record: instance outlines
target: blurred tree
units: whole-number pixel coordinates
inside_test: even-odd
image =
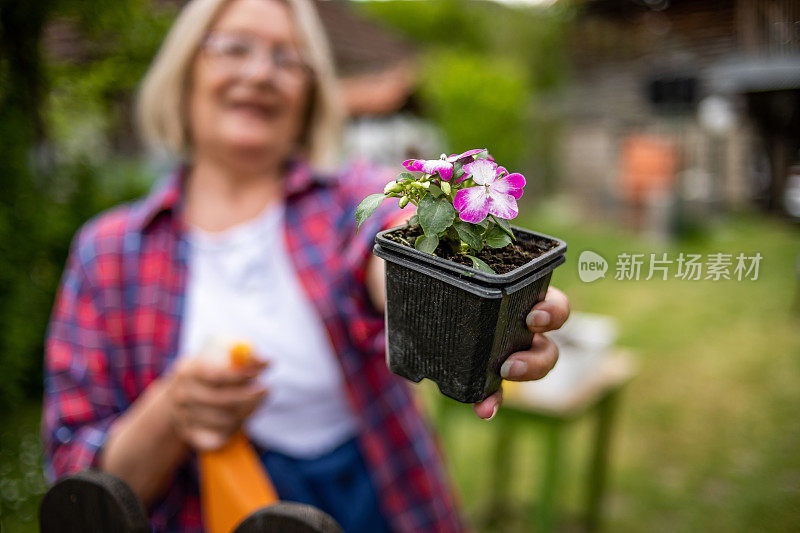
[[[88,157],[96,163],[113,156],[138,154],[139,147],[133,132],[132,95],[158,48],[175,15],[175,5],[145,0],[97,0],[88,5],[80,0],[60,0],[59,8],[54,17],[71,25],[80,37],[83,48],[82,57],[56,57],[48,63],[48,72],[51,88],[47,105],[47,113],[53,137],[61,154],[66,157]]]
[[[42,308],[41,293],[35,283],[32,268],[38,250],[30,246],[31,240],[38,240],[42,228],[37,222],[35,214],[40,206],[42,196],[37,188],[33,187],[33,173],[29,165],[34,149],[44,137],[44,122],[41,112],[41,104],[44,88],[44,76],[38,49],[44,25],[51,7],[51,2],[19,2],[4,0],[0,6],[0,38],[2,54],[0,58],[0,168],[4,192],[0,197],[0,241],[2,248],[0,255],[0,321],[3,333],[0,337],[0,366],[3,372],[0,382],[0,405],[11,407],[20,396],[26,381],[30,377],[29,368],[37,366],[30,362],[41,342],[33,344],[25,331],[29,321],[37,321],[37,311]]]
[[[431,0],[424,2],[391,0],[353,3],[365,14],[397,29],[424,49],[420,92],[426,113],[443,129],[454,151],[474,146],[489,145],[495,155],[509,165],[532,172],[548,185],[555,181],[555,134],[559,126],[546,108],[547,97],[561,88],[567,79],[566,40],[568,26],[573,17],[574,7],[559,2],[548,7],[511,8],[489,1]]]
[[[0,402],[6,415],[27,395],[40,395],[43,341],[54,295],[72,236],[80,224],[102,209],[142,193],[146,183],[134,167],[110,161],[109,154],[98,159],[96,150],[64,150],[73,141],[76,147],[87,140],[80,122],[92,116],[109,131],[117,119],[115,102],[119,94],[132,91],[160,41],[167,24],[168,12],[148,10],[149,2],[142,0],[105,0],[87,3],[74,0],[40,0],[35,2],[1,1],[0,8],[0,174],[3,186],[0,201],[0,318],[3,333],[0,337]],[[49,23],[66,17],[77,26],[90,54],[73,62],[48,63],[41,52],[43,37]]]
[[[443,48],[427,55],[422,72],[421,96],[428,105],[430,115],[444,130],[455,152],[464,148],[481,147],[488,144],[494,157],[508,165],[519,165],[529,148],[529,137],[526,131],[526,110],[530,89],[530,80],[524,67],[512,59],[496,58],[492,61],[484,54]]]

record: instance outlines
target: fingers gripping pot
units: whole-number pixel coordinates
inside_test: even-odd
[[[400,228],[394,228],[377,233],[373,253],[386,261],[386,308],[387,364],[392,372],[415,382],[427,377],[435,382],[442,393],[460,402],[471,403],[481,401],[499,389],[502,379],[499,374],[501,365],[511,353],[530,348],[533,337],[524,320],[533,306],[544,299],[553,270],[565,261],[566,243],[557,238],[513,227],[517,239],[551,241],[553,248],[525,264],[506,274],[489,274],[403,245],[387,238],[387,234]]]

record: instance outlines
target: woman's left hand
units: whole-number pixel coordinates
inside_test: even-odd
[[[553,287],[549,287],[544,300],[534,306],[526,318],[527,328],[534,333],[531,349],[512,353],[501,367],[501,377],[511,381],[530,381],[540,379],[546,375],[555,365],[558,358],[558,347],[542,333],[559,329],[568,318],[570,311],[569,300],[563,292]],[[502,402],[502,388],[481,402],[473,404],[473,409],[478,417],[489,420],[494,417]]]

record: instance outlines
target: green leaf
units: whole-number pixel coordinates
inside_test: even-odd
[[[456,214],[454,207],[447,199],[443,198],[436,199],[432,195],[428,194],[421,199],[418,205],[417,213],[420,223],[426,235],[434,235],[443,231],[452,224]]]
[[[437,247],[439,243],[439,239],[437,235],[420,235],[416,240],[414,245],[416,249],[425,253],[433,254]]]
[[[417,214],[416,213],[408,220],[408,224],[411,226],[418,226],[419,224],[419,218]]]
[[[443,235],[446,235],[447,238],[455,242],[455,243],[460,245],[460,237],[458,233],[454,227],[450,225],[446,230]]]
[[[356,209],[355,216],[357,224],[357,233],[364,221],[374,213],[374,212],[381,204],[386,197],[387,196],[379,192],[368,196],[360,202]]]
[[[493,215],[491,215],[494,221],[504,232],[510,236],[512,241],[515,241],[516,239],[511,228],[509,221],[506,219],[499,218]]]
[[[492,273],[496,273],[490,266],[480,259],[471,255],[467,254],[466,253],[466,257],[469,257],[472,261],[472,266],[476,269],[485,272]]]
[[[472,249],[479,252],[483,247],[483,240],[481,236],[482,231],[477,225],[458,220],[454,222],[453,226],[457,232],[460,239],[466,243]]]
[[[443,195],[443,192],[441,188],[435,184],[434,183],[430,183],[429,187],[428,185],[428,190],[433,196],[437,198]]]
[[[397,183],[398,182],[405,181],[416,181],[417,177],[412,174],[408,172],[404,172],[399,174],[396,178]]]
[[[485,149],[473,156],[475,160],[476,159],[487,159],[489,154],[487,149]]]
[[[454,183],[465,174],[465,171],[461,168],[457,169],[459,170],[454,171],[452,179]]]
[[[486,244],[493,248],[502,248],[511,243],[511,239],[507,233],[499,226],[494,226],[488,230],[485,235]]]

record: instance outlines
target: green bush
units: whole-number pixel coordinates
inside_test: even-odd
[[[529,176],[533,183],[552,190],[558,178],[558,137],[560,122],[558,116],[547,109],[546,102],[562,88],[568,76],[567,43],[574,7],[562,2],[546,7],[511,8],[491,1],[433,0],[422,2],[389,0],[359,2],[355,4],[367,16],[400,32],[421,51],[423,69],[419,90],[424,106],[424,113],[434,121],[446,135],[451,150],[456,151],[475,146],[489,146],[493,153]]]
[[[440,125],[455,151],[476,147],[488,147],[496,158],[518,168],[530,146],[530,138],[527,132],[529,122],[527,108],[529,103],[530,81],[524,66],[511,59],[502,59],[481,54],[447,49],[431,52],[425,59],[420,92],[429,115]]]
[[[3,325],[3,334],[0,338],[0,367],[3,373],[0,379],[0,406],[14,406],[25,396],[38,395],[41,390],[43,343],[54,296],[63,268],[71,239],[78,227],[93,215],[110,206],[142,194],[146,189],[148,179],[138,176],[117,176],[120,170],[94,166],[81,160],[59,166],[38,180],[17,167],[18,188],[13,194],[5,194],[0,202],[0,238],[5,252],[0,255],[0,321]]]
[[[105,208],[143,193],[150,181],[139,165],[122,163],[113,139],[133,139],[124,107],[155,52],[174,14],[174,7],[156,7],[146,0],[102,0],[90,3],[62,0],[57,1],[4,3],[0,7],[0,113],[0,173],[3,185],[0,203],[0,322],[3,334],[0,338],[0,403],[6,416],[24,397],[41,395],[43,343],[53,301],[73,234],[82,223]],[[56,19],[72,25],[85,52],[81,58],[43,60],[41,40],[45,26]]]

